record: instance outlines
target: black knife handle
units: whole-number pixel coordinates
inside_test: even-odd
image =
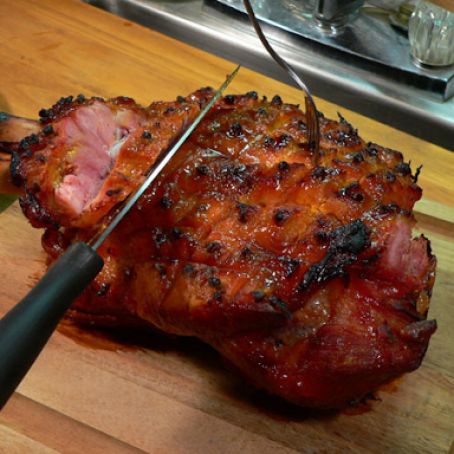
[[[32,290],[12,309],[0,320],[0,409],[2,408],[21,381],[36,359],[63,316],[73,301],[88,285],[93,280],[103,267],[103,259],[90,247],[84,243],[75,243],[55,262]]]

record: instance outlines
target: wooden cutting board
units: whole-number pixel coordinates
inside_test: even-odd
[[[379,401],[354,413],[319,413],[291,406],[251,389],[229,370],[215,352],[195,340],[169,338],[149,332],[135,347],[125,341],[64,326],[57,332],[12,399],[0,414],[0,452],[11,453],[111,453],[134,452],[173,453],[285,453],[289,452],[328,453],[344,452],[445,453],[452,449],[454,428],[454,154],[319,99],[318,108],[329,116],[335,116],[338,109],[356,127],[364,138],[402,151],[414,166],[424,164],[420,181],[426,198],[417,205],[418,229],[429,237],[439,261],[437,278],[429,316],[437,319],[439,328],[431,341],[427,355],[421,368],[378,393]],[[3,0],[0,4],[0,25],[2,29],[0,110],[33,118],[41,107],[49,107],[59,96],[80,93],[103,96],[128,95],[145,104],[152,100],[168,100],[206,85],[218,86],[234,64],[205,53],[74,0]],[[44,258],[40,244],[40,232],[29,227],[16,204],[0,215],[0,314],[5,312],[26,293],[44,269]],[[279,93],[287,102],[300,103],[303,96],[296,90],[243,68],[231,88],[232,92],[256,91],[268,95]]]

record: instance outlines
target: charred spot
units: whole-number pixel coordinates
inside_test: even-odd
[[[338,114],[340,124],[341,124],[348,127],[348,133],[351,135],[357,135],[357,129],[354,129],[352,125],[338,112],[337,111],[337,116]]]
[[[273,150],[276,146],[276,140],[273,138],[269,136],[266,136],[264,140],[264,146],[267,148],[273,148]]]
[[[257,210],[254,206],[248,205],[244,203],[239,203],[235,206],[238,210],[239,214],[239,221],[243,223],[246,223],[251,215]]]
[[[273,138],[269,136],[265,137],[264,142],[264,146],[268,148],[272,148],[273,150],[277,151],[285,147],[291,142],[292,138],[289,134],[283,134],[276,138]]]
[[[63,104],[70,104],[73,100],[73,96],[68,96],[66,97],[61,99]]]
[[[257,114],[260,116],[263,116],[267,114],[267,110],[265,108],[261,107],[257,110]]]
[[[175,112],[176,108],[175,110],[175,107],[169,106],[171,107],[167,107],[164,112],[164,114],[169,114]]]
[[[219,278],[211,276],[208,280],[209,285],[212,287],[216,288],[220,288],[221,286],[221,280]]]
[[[313,170],[312,174],[312,178],[322,181],[330,177],[336,176],[340,174],[340,173],[339,169],[327,167],[319,166]]]
[[[196,169],[197,173],[202,176],[208,175],[209,171],[209,167],[206,165],[200,165],[196,167]]]
[[[292,318],[292,315],[286,303],[280,298],[274,295],[271,295],[268,299],[268,301],[272,307],[285,315],[288,319]]]
[[[133,98],[125,96],[120,96],[116,98],[115,99],[115,103],[125,105],[133,105],[135,102]]]
[[[155,263],[155,268],[159,273],[161,277],[166,276],[167,272],[166,267],[163,265],[159,263]]]
[[[265,297],[265,293],[261,290],[255,290],[251,292],[251,294],[254,299],[254,300],[258,302],[263,300]]]
[[[370,246],[370,232],[366,225],[360,220],[357,220],[340,227],[331,232],[330,237],[330,243],[325,257],[319,262],[311,266],[304,276],[299,286],[299,290],[306,290],[313,282],[317,283],[321,283],[333,278],[346,275],[346,268],[358,260],[358,255]]]
[[[170,209],[172,207],[173,203],[171,199],[169,197],[163,196],[160,200],[159,205],[160,203],[160,206],[166,209]]]
[[[293,259],[289,257],[282,256],[278,258],[278,260],[285,265],[285,277],[288,278],[295,274],[299,267],[301,263],[301,261],[297,259]]]
[[[315,237],[319,244],[327,244],[329,240],[330,236],[329,235],[326,231],[322,230],[320,230],[315,232]]]
[[[322,180],[324,180],[327,175],[327,169],[324,167],[319,166],[315,168],[312,173],[312,177],[315,179]]]
[[[258,93],[255,91],[250,91],[246,93],[246,97],[252,99],[257,100],[258,98]]]
[[[411,175],[411,168],[409,163],[401,162],[403,163],[399,163],[394,169],[397,173],[403,176]]]
[[[361,220],[357,220],[336,229],[331,233],[331,240],[330,247],[337,251],[351,253],[356,255],[362,252],[365,248],[369,247],[370,243],[369,238],[370,232],[367,226]]]
[[[13,151],[11,156],[10,165],[10,172],[12,180],[13,183],[17,186],[21,186],[23,183],[23,179],[21,175],[20,174],[19,165],[20,167],[20,159],[19,154],[15,151]]]
[[[168,238],[166,234],[160,229],[156,229],[155,233],[154,231],[153,234],[153,240],[155,244],[158,248],[168,240]]]
[[[108,292],[110,288],[111,285],[108,283],[103,283],[99,288],[97,292],[96,291],[96,296],[101,297],[105,296]]]
[[[235,102],[235,96],[233,95],[226,95],[224,98],[224,102],[228,105],[233,105]]]
[[[212,297],[214,301],[215,300],[218,301],[222,300],[222,293],[221,291],[217,291],[215,292],[214,292]]]
[[[230,138],[237,137],[243,137],[243,130],[241,124],[237,122],[236,122],[232,124],[227,132],[227,136]]]
[[[221,248],[221,246],[220,242],[216,241],[211,241],[213,242],[208,243],[206,247],[207,252],[211,254],[214,254],[220,252]]]
[[[279,95],[274,95],[271,101],[271,105],[272,104],[276,106],[281,106],[283,103],[281,97]]]
[[[51,111],[50,109],[46,109],[42,108],[38,113],[39,117],[42,119],[46,119],[51,116]]]
[[[426,240],[427,254],[429,258],[433,258],[432,249],[431,244],[428,238],[423,234],[421,234],[421,237]],[[425,290],[430,298],[432,295],[432,290],[428,289]]]
[[[351,125],[343,116],[340,112],[337,112],[338,118],[339,118],[339,122],[344,125],[346,125],[350,127],[351,127]]]
[[[322,215],[321,215],[317,217],[316,222],[319,227],[322,228],[329,226],[329,220]]]
[[[251,249],[247,247],[246,247],[242,249],[240,253],[243,258],[249,257],[252,256],[253,253]]]
[[[382,255],[381,252],[377,252],[373,254],[362,260],[361,261],[362,264],[366,266],[367,266],[377,261],[381,256]],[[361,278],[364,278],[366,276],[361,276]]]
[[[385,177],[386,181],[391,183],[395,181],[396,180],[396,176],[393,172],[389,171],[387,173],[386,171]]]
[[[86,99],[84,95],[82,94],[78,94],[76,98],[77,102],[79,103],[83,103]]]
[[[186,264],[183,268],[183,273],[187,275],[189,275],[193,273],[194,271],[194,266],[191,264]]]
[[[41,163],[43,163],[47,162],[47,157],[40,153],[36,155],[36,160]]]
[[[364,200],[364,194],[360,191],[360,187],[358,182],[354,182],[347,186],[348,187],[343,188],[338,192],[338,196],[348,198],[356,202],[360,202]]]
[[[234,166],[232,172],[234,176],[241,176],[247,169],[246,165],[242,163],[239,164]]]
[[[381,205],[380,208],[381,212],[388,214],[389,213],[395,213],[399,211],[401,211],[400,210],[399,206],[395,203],[394,204],[393,202],[386,205]]]
[[[179,94],[176,98],[176,101],[179,103],[184,103],[186,100],[186,98],[180,95]]]
[[[359,145],[361,141],[357,134],[357,131],[352,129],[348,131],[340,130],[334,130],[324,134],[323,133],[323,137],[327,140],[334,142],[336,145],[341,147]]]
[[[339,120],[340,123],[343,124],[349,125],[349,124],[340,112],[337,112],[337,113]]]
[[[377,157],[379,152],[379,146],[372,143],[370,141],[367,145],[365,150],[368,155],[372,157]]]
[[[291,142],[292,138],[290,135],[286,134],[283,134],[277,139],[276,144],[277,149],[281,149],[285,147]]]
[[[181,229],[177,227],[173,227],[171,230],[171,234],[172,238],[176,239],[177,240],[182,238],[183,237],[183,233]]]
[[[284,172],[288,171],[290,169],[290,165],[285,161],[281,161],[278,165],[278,167],[279,171]]]
[[[353,154],[352,158],[352,162],[356,164],[358,164],[364,161],[364,157],[362,153],[360,152]]]
[[[417,183],[419,175],[420,175],[423,165],[421,165],[417,167],[415,174],[413,178],[414,183]]]
[[[115,195],[121,194],[120,193],[124,190],[121,188],[116,188],[114,189],[110,189],[105,192],[106,196],[111,197]]]
[[[307,126],[305,122],[301,120],[299,120],[297,124],[298,129],[303,132],[307,130]]]
[[[24,149],[31,145],[33,145],[39,143],[39,138],[36,134],[32,134],[22,139],[19,144],[19,147]]]
[[[389,214],[399,213],[401,210],[399,206],[395,203],[392,202],[386,205],[379,205],[375,210],[376,214],[380,216],[385,216]]]
[[[152,133],[151,135],[150,131],[146,130],[142,132],[142,138],[145,139],[149,140],[153,138]]]
[[[285,222],[291,215],[291,211],[285,208],[280,208],[276,210],[275,211],[273,218],[276,224],[280,225],[281,224]]]
[[[54,131],[53,126],[50,124],[49,124],[45,126],[42,131],[45,136],[51,135]]]
[[[422,320],[410,324],[406,326],[400,330],[400,335],[405,339],[410,341],[419,342],[427,342],[428,338],[436,331],[437,327],[436,320]]]
[[[19,142],[18,149],[20,151],[29,151],[29,144],[25,137],[24,139],[23,139]]]
[[[227,162],[223,162],[219,167],[218,174],[221,175],[227,185],[231,184],[233,179],[237,184],[236,188],[240,189],[244,189],[252,184],[253,172],[257,169],[253,165],[247,166],[241,163]]]
[[[200,87],[199,92],[203,94],[207,94],[207,95],[212,93],[214,92],[213,88],[209,86],[206,86],[201,88]]]

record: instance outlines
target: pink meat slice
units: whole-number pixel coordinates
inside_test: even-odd
[[[429,266],[428,247],[427,240],[423,237],[412,239],[412,227],[408,222],[398,221],[393,227],[386,241],[384,250],[379,261],[379,274],[386,278],[401,281],[401,284],[405,283],[414,286],[421,281]]]
[[[139,125],[138,116],[129,110],[126,114],[120,110],[114,111],[104,104],[96,101],[90,106],[82,107],[60,121],[54,126],[61,142],[68,150],[70,174],[65,175],[55,191],[56,200],[68,208],[75,215],[79,215],[90,202],[94,199],[111,170],[122,147],[126,142],[128,137]]]

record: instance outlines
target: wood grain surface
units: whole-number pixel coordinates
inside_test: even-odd
[[[319,413],[291,406],[250,388],[229,370],[214,351],[195,340],[167,337],[150,332],[133,346],[118,337],[79,330],[63,323],[14,396],[0,414],[0,453],[118,453],[141,452],[164,453],[334,453],[338,452],[379,453],[447,453],[452,448],[454,429],[454,154],[354,113],[318,99],[318,108],[328,116],[335,116],[338,109],[356,127],[364,138],[402,151],[414,166],[424,164],[420,182],[424,190],[424,198],[417,207],[418,229],[430,238],[439,263],[429,317],[437,319],[439,328],[433,337],[422,367],[378,393],[379,401],[373,402],[369,411]],[[1,0],[0,5],[0,23],[2,32],[0,110],[34,119],[40,107],[48,107],[62,95],[76,94],[107,96],[128,95],[145,104],[153,100],[168,100],[206,85],[218,86],[235,64],[218,58],[74,0]],[[24,295],[44,270],[44,258],[40,243],[41,232],[31,228],[21,214],[17,203],[0,215],[0,314],[5,312]],[[231,92],[257,91],[267,95],[280,94],[286,102],[299,103],[303,97],[297,90],[243,68],[232,86]]]
[[[430,0],[430,2],[439,6],[449,11],[454,12],[454,2],[451,0]]]

